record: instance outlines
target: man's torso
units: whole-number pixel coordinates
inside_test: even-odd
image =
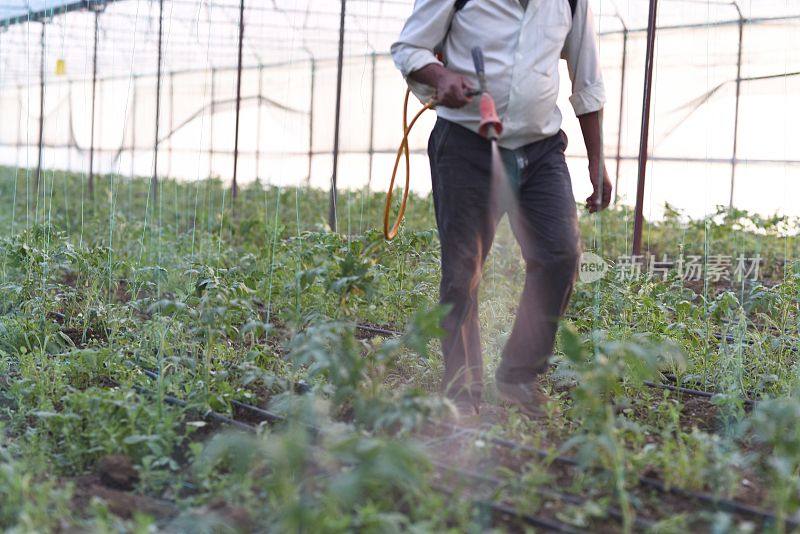
[[[505,125],[501,145],[512,148],[554,135],[561,127],[561,114],[556,103],[559,90],[558,62],[573,20],[569,0],[530,0],[526,9],[518,0],[470,0],[454,17],[443,50],[449,68],[467,77],[477,86],[470,50],[475,46],[481,46],[486,60],[487,86],[496,102],[499,115]],[[479,122],[478,103],[474,102],[461,109],[439,108],[438,113],[443,118],[476,130]]]

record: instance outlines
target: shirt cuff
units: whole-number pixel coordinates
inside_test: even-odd
[[[598,111],[602,109],[606,100],[604,85],[602,81],[598,81],[583,88],[579,91],[571,95],[569,99],[577,116]]]
[[[413,94],[423,103],[430,101],[435,96],[435,89],[425,84],[415,81],[410,78],[410,74],[419,70],[430,64],[444,65],[430,51],[423,49],[418,49],[409,53],[402,63],[399,68]]]
[[[408,53],[407,56],[400,67],[403,75],[406,79],[412,73],[417,71],[431,64],[435,64],[444,65],[435,56],[433,53],[425,49],[417,49]]]

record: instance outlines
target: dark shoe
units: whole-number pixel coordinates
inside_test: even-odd
[[[508,383],[497,380],[496,385],[499,397],[505,402],[516,407],[523,413],[529,417],[534,418],[540,418],[546,416],[546,405],[551,402],[551,399],[542,389],[537,379],[531,382],[519,383]]]
[[[458,419],[461,421],[469,421],[479,417],[479,405],[475,401],[462,399],[452,401],[458,411]]]

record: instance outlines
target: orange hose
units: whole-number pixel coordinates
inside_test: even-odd
[[[424,112],[435,107],[436,103],[432,101],[426,104],[413,118],[408,124],[408,105],[411,92],[407,89],[404,101],[403,116],[403,128],[404,132],[401,143],[398,149],[394,166],[386,198],[383,221],[384,238],[390,241],[396,237],[405,214],[409,192],[410,182],[410,155],[408,137],[414,125]],[[395,183],[400,162],[404,154],[406,170],[405,186],[397,218],[391,228],[389,224],[392,196]]]

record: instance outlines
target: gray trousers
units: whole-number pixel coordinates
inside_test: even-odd
[[[564,154],[567,141],[564,132],[513,151],[500,149],[507,175],[504,179],[491,172],[491,144],[469,129],[439,118],[430,137],[428,151],[431,167],[433,196],[441,248],[441,268],[440,303],[451,307],[442,324],[445,333],[442,343],[445,367],[444,393],[457,400],[480,401],[483,387],[483,368],[478,319],[478,291],[484,263],[492,244],[498,222],[506,212],[526,263],[526,280],[512,332],[504,349],[496,378],[509,383],[530,382],[546,369],[553,349],[559,319],[567,305],[573,286],[580,255],[580,244],[576,206]]]

